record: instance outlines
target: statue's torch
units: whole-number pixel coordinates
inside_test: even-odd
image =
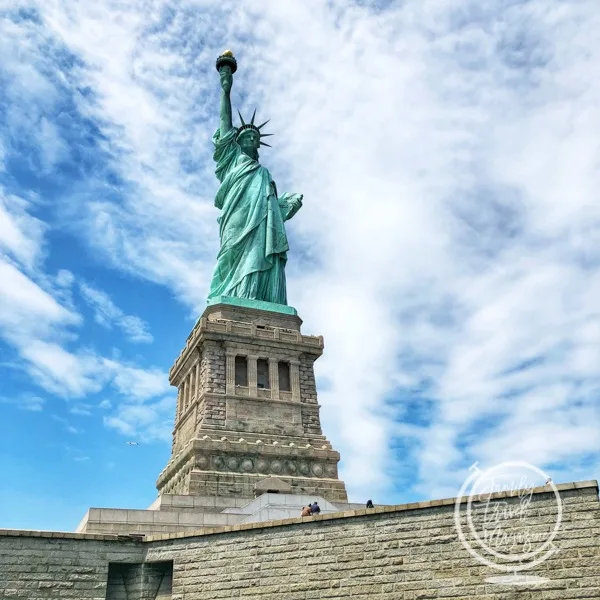
[[[231,50],[226,50],[216,59],[216,68],[219,72],[221,68],[225,66],[230,66],[232,74],[236,72],[237,68],[237,62]]]

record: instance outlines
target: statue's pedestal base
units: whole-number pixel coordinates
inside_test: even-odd
[[[223,304],[252,309],[268,311],[297,316],[297,312],[295,308],[287,305],[280,304],[251,299],[247,299],[227,296],[218,296],[208,300],[208,306]]]
[[[170,371],[170,383],[179,389],[171,459],[157,480],[157,488],[162,495],[188,495],[202,497],[254,498],[268,479],[267,492],[273,490],[275,483],[287,493],[320,497],[332,502],[347,502],[345,485],[338,477],[339,453],[333,449],[321,430],[313,363],[323,353],[323,337],[302,334],[300,318],[291,307],[234,298],[217,298],[207,307],[188,338],[185,347]],[[269,310],[260,309],[259,305],[267,305]],[[275,306],[287,312],[274,311]]]

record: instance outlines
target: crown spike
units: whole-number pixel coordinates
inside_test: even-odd
[[[241,123],[243,124],[241,125],[246,125],[246,123],[245,123],[240,111],[238,109],[238,114],[240,118]]]
[[[264,137],[266,137],[274,135],[275,134],[265,134],[261,133],[259,134],[261,138]]]
[[[259,130],[265,125],[270,122],[270,119],[266,121],[262,124],[257,127],[258,131]]]
[[[263,146],[272,147],[271,145],[264,142],[260,141],[260,145]]]
[[[256,108],[255,108],[252,116],[250,124],[253,125],[254,125],[254,122],[256,114]]]

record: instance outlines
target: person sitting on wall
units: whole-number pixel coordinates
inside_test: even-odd
[[[309,506],[304,506],[301,511],[301,517],[306,517],[311,515],[311,505],[307,505]]]
[[[321,510],[316,500],[311,506],[311,513],[314,514],[319,514]]]
[[[366,504],[366,508],[369,509],[374,508],[374,507],[373,503],[371,499],[369,499]]]

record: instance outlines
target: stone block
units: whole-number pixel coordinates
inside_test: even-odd
[[[154,522],[154,517],[155,511],[140,510],[136,510],[128,509],[126,512],[126,522],[129,524],[150,524]]]
[[[123,509],[100,509],[98,521],[102,523],[124,523],[128,522],[128,511]]]
[[[168,525],[178,525],[180,521],[180,515],[183,513],[179,511],[153,511],[152,520],[153,524]],[[202,512],[198,514],[202,516]]]

